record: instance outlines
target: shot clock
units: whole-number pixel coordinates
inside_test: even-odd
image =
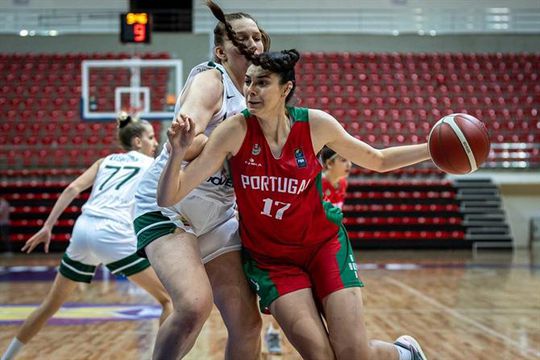
[[[151,21],[151,15],[148,13],[131,13],[124,13],[120,14],[120,38],[122,43],[150,43],[151,37],[151,30],[152,26]]]

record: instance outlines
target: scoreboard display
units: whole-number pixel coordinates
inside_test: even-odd
[[[138,13],[129,12],[120,14],[120,38],[122,43],[150,43],[151,37],[151,30],[152,26],[151,21],[151,14],[142,12]]]

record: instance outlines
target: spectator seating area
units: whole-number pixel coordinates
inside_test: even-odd
[[[344,223],[347,228],[353,246],[363,248],[470,248],[474,242],[497,241],[503,244],[512,244],[497,188],[487,180],[461,183],[447,180],[418,178],[413,180],[381,180],[351,179],[344,209]],[[17,248],[40,228],[61,192],[67,185],[69,181],[38,181],[19,180],[0,182],[0,193],[10,202],[12,210],[11,225],[12,229],[11,238]],[[53,249],[62,250],[67,245],[74,222],[90,193],[88,189],[75,199],[60,218],[54,230]]]
[[[501,204],[500,196],[497,187],[486,179],[471,181],[464,180],[456,181],[417,178],[413,180],[380,180],[354,179],[349,182],[348,194],[344,207],[344,222],[353,246],[361,248],[469,248],[476,242],[496,242],[509,246],[512,241]]]
[[[540,53],[526,54],[404,53],[379,54],[373,53],[315,53],[303,53],[297,73],[298,95],[302,106],[321,108],[333,114],[350,133],[372,144],[383,146],[424,142],[432,125],[444,115],[459,112],[469,113],[485,122],[490,131],[493,149],[488,162],[485,166],[493,168],[531,168],[540,166]],[[431,172],[421,168],[420,175]]]
[[[11,230],[10,239],[15,244],[15,248],[20,248],[28,238],[40,228],[49,214],[54,203],[58,198],[63,190],[68,184],[68,182],[34,181],[4,181],[0,183],[0,190],[5,199],[9,202],[12,210],[10,220]],[[80,215],[81,207],[88,198],[91,191],[87,190],[74,200],[61,216],[54,229],[51,244],[51,250],[63,250],[67,245],[75,219]]]
[[[80,116],[81,82],[81,60],[114,59],[126,59],[131,57],[126,53],[100,53],[74,54],[0,54],[0,169],[40,169],[81,168],[87,167],[98,158],[113,151],[118,151],[116,136],[116,124],[112,122],[96,122],[82,121]],[[113,108],[115,86],[129,86],[129,74],[100,69],[91,74],[91,84],[111,84],[111,87],[99,87],[101,94],[96,94],[98,87],[90,86],[90,96],[95,98],[97,108]],[[142,81],[156,83],[151,96],[152,108],[166,108],[166,74],[158,70],[142,72]],[[141,54],[142,59],[170,59],[169,53]],[[154,126],[159,130],[160,122],[153,122]]]
[[[377,147],[424,142],[432,125],[444,115],[456,112],[467,112],[485,122],[491,134],[492,150],[486,168],[527,169],[540,167],[540,80],[540,54],[390,53],[304,53],[297,69],[297,105],[320,108],[333,114],[351,134]],[[0,54],[0,171],[1,191],[12,205],[12,241],[22,242],[40,226],[64,186],[98,158],[117,150],[115,123],[82,121],[80,117],[80,64],[83,59],[129,59],[128,53],[98,53],[93,54]],[[466,213],[457,185],[444,178],[444,174],[428,162],[380,176],[369,171],[354,168],[349,194],[344,210],[345,222],[354,245],[389,247],[395,246],[469,247],[474,237],[469,228],[471,215]],[[82,204],[87,197],[86,193],[76,200],[59,222],[54,238],[58,247],[63,247]],[[152,107],[165,106],[166,92],[164,74],[158,73],[142,74],[156,83]],[[127,74],[112,74],[104,71],[95,73],[95,82],[125,85]],[[109,107],[114,99],[110,93],[97,97],[95,105]],[[143,54],[145,59],[169,59],[169,53]],[[503,228],[500,238],[508,242]],[[495,198],[491,204],[500,205]]]

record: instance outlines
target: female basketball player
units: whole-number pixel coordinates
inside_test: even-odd
[[[342,209],[346,195],[347,183],[347,178],[350,173],[352,162],[344,158],[328,147],[324,147],[320,156],[323,164],[322,187],[323,200],[328,201],[338,208]]]
[[[20,348],[34,337],[46,323],[68,299],[79,282],[90,283],[96,270],[96,266],[102,263],[114,274],[123,274],[150,293],[162,306],[161,322],[172,312],[172,305],[169,297],[147,260],[136,255],[136,239],[132,223],[134,200],[134,191],[145,170],[151,165],[157,144],[151,124],[143,120],[137,120],[126,114],[118,118],[118,135],[121,146],[129,152],[109,155],[97,161],[65,189],[56,202],[42,228],[26,242],[21,251],[32,252],[40,243],[44,244],[45,252],[48,253],[52,230],[59,217],[72,200],[87,188],[93,186],[92,192],[75,224],[69,245],[62,259],[52,287],[42,304],[32,312],[18,331],[1,360],[12,359]]]
[[[260,297],[262,309],[269,309],[302,357],[313,359],[426,359],[418,343],[409,336],[401,336],[394,344],[368,340],[364,320],[361,286],[352,250],[338,212],[327,211],[335,208],[322,201],[319,190],[321,165],[316,155],[325,145],[359,165],[375,171],[384,172],[430,159],[426,144],[395,147],[379,150],[349,135],[331,115],[319,110],[285,106],[296,88],[294,67],[299,57],[298,51],[292,50],[279,53],[265,53],[254,57],[245,77],[244,91],[248,109],[224,121],[213,132],[201,154],[181,171],[180,163],[196,131],[195,125],[189,116],[183,114],[174,121],[168,132],[171,153],[160,179],[158,202],[164,206],[176,203],[217,169],[226,158],[231,169],[240,219],[240,233],[244,250],[244,270],[249,281]],[[321,320],[320,313],[324,316],[327,325]]]
[[[157,205],[156,196],[159,177],[164,165],[169,157],[169,150],[166,146],[143,178],[136,192],[136,214],[134,223],[138,239],[138,246],[141,254],[145,253],[172,298],[174,310],[170,317],[160,327],[153,355],[155,359],[178,359],[187,354],[192,347],[215,302],[222,316],[228,332],[228,340],[225,352],[226,359],[259,359],[261,347],[260,336],[262,324],[256,301],[256,296],[250,289],[242,270],[240,252],[241,248],[234,206],[235,202],[234,193],[229,175],[222,167],[218,168],[183,201],[169,204],[170,208],[162,209]],[[190,152],[198,154],[207,137],[221,121],[245,108],[245,101],[242,91],[245,73],[249,65],[246,55],[263,52],[269,45],[269,40],[251,16],[240,12],[225,15],[215,3],[208,0],[207,4],[219,22],[214,30],[214,49],[215,61],[200,64],[192,70],[178,99],[175,111],[187,114],[195,120],[194,131],[199,135]]]

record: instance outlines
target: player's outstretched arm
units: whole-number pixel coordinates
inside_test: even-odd
[[[428,147],[427,143],[392,147],[381,149],[377,149],[366,143],[352,136],[344,130],[337,120],[330,115],[320,110],[309,110],[310,123],[313,125],[311,130],[315,151],[319,151],[325,145],[326,145],[344,158],[348,159],[359,166],[378,172],[385,172],[411,165],[430,159]]]
[[[192,190],[210,176],[219,170],[228,156],[235,153],[240,146],[239,136],[242,132],[238,130],[238,115],[222,122],[212,133],[200,155],[181,171],[182,161],[193,140],[195,133],[194,123],[188,116],[183,115],[174,120],[168,131],[168,136],[171,147],[170,155],[160,177],[157,194],[157,202],[159,206],[164,207],[172,206],[180,201]]]
[[[52,230],[55,223],[66,208],[76,196],[94,184],[99,167],[103,159],[96,161],[96,162],[82,174],[65,188],[53,207],[42,228],[27,241],[20,251],[28,253],[33,251],[37,245],[44,242],[44,249],[46,253],[48,253]]]

